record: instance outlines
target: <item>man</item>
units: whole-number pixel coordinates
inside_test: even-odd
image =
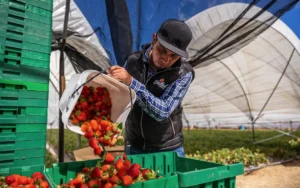
[[[191,66],[183,59],[188,57],[186,49],[192,38],[192,33],[188,26],[182,21],[170,19],[165,21],[161,26],[157,33],[153,34],[152,43],[143,46],[142,52],[138,52],[129,56],[124,68],[117,66],[110,67],[109,75],[126,84],[136,92],[137,98],[133,108],[128,117],[126,123],[126,139],[129,144],[126,150],[126,154],[135,154],[156,152],[165,151],[176,151],[179,156],[184,157],[182,126],[182,109],[181,102],[186,93],[191,82],[194,76],[194,72]]]

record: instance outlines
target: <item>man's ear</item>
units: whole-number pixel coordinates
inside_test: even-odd
[[[152,46],[156,43],[157,39],[157,34],[155,33],[153,33],[152,38]]]

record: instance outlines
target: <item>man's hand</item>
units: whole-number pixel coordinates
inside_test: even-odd
[[[132,81],[132,77],[123,67],[117,66],[112,66],[108,71],[108,75],[122,82],[127,85],[130,85]]]

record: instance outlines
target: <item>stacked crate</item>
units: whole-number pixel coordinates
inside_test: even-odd
[[[45,162],[46,144],[47,116],[48,96],[48,92],[50,65],[50,59],[52,32],[52,10],[53,4],[52,0],[0,0],[0,100],[0,173],[12,167],[19,167],[25,170],[24,165],[29,167],[33,165],[44,166]]]

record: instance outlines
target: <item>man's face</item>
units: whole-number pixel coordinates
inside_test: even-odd
[[[171,51],[162,46],[156,39],[156,35],[153,36],[152,47],[152,59],[155,67],[159,69],[162,69],[170,67],[181,57]]]

